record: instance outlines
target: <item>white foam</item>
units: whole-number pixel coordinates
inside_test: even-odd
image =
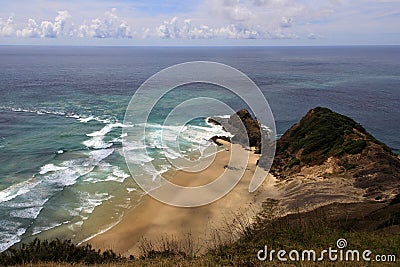
[[[100,162],[110,156],[114,151],[114,149],[110,148],[109,149],[105,149],[92,151],[89,153],[89,159],[86,163],[90,164],[88,165],[93,165],[97,166]]]
[[[81,117],[79,115],[75,114],[69,114],[65,116],[68,118],[80,119]]]
[[[125,125],[121,123],[114,123],[112,124],[108,124],[101,129],[101,130],[93,132],[93,133],[88,134],[86,135],[92,137],[99,136],[103,136],[110,132],[113,128],[121,127],[121,128],[125,127]]]
[[[113,145],[112,141],[107,143],[103,141],[104,137],[115,128],[119,127],[121,128],[126,127],[124,124],[120,123],[111,123],[106,125],[101,129],[92,133],[86,134],[88,137],[92,137],[92,138],[83,142],[84,145],[89,148],[100,149],[108,148],[112,146]]]
[[[113,166],[112,176],[110,177],[109,175],[106,180],[107,181],[109,181],[111,179],[112,181],[116,181],[122,183],[124,182],[126,178],[130,177],[130,175],[126,173],[121,169],[117,166]]]
[[[113,153],[113,149],[109,149],[105,150],[92,151],[87,159],[79,160],[74,160],[66,161],[60,164],[63,167],[56,171],[51,172],[42,177],[43,181],[50,185],[56,185],[60,187],[70,186],[76,183],[78,178],[87,174],[91,172],[98,165],[100,161],[106,158]],[[92,153],[93,152],[100,152],[96,154]]]
[[[72,113],[73,114],[68,114],[64,117],[71,118],[73,118],[78,120],[79,122],[83,123],[87,123],[91,121],[95,121],[100,122],[106,124],[110,123],[111,121],[111,119],[103,119],[99,117],[92,115],[87,116],[83,115],[76,114]]]
[[[129,193],[134,192],[132,191],[137,191],[137,189],[135,188],[128,188],[130,187],[126,188],[126,189],[128,192]]]
[[[114,166],[113,169],[113,175],[114,175],[120,178],[126,178],[130,176],[130,175],[126,173],[118,167],[116,166]]]
[[[49,172],[51,172],[63,170],[67,169],[67,167],[60,167],[53,164],[47,164],[43,166],[40,169],[39,174],[43,175]]]
[[[106,162],[103,162],[98,165],[98,169],[97,169],[84,177],[83,182],[94,183],[105,182],[112,181],[122,183],[124,182],[126,178],[130,177],[130,175],[126,173],[121,169],[117,166],[114,166]],[[105,179],[103,174],[107,175]]]
[[[88,219],[90,214],[92,214],[95,208],[98,206],[102,205],[103,202],[111,199],[113,196],[107,193],[96,193],[92,194],[87,192],[80,192],[79,201],[79,207],[77,207],[71,211],[70,211],[73,215],[74,216],[80,216],[83,221]]]
[[[113,146],[113,143],[111,142],[104,142],[102,137],[94,137],[94,138],[87,140],[81,143],[84,145],[89,148],[100,149],[104,149],[109,148]]]
[[[22,108],[4,107],[2,107],[2,108],[15,112],[33,113],[39,115],[46,115],[44,114],[52,115],[65,116],[66,114],[65,112],[55,111],[50,111],[43,109],[38,109],[34,108],[30,109]]]
[[[174,147],[178,148],[178,137],[180,140],[184,140],[190,143],[203,146],[207,146],[209,144],[208,140],[212,137],[217,135],[222,136],[232,137],[231,133],[225,131],[222,126],[219,125],[209,124],[209,126],[198,126],[194,125],[176,126],[163,126],[155,124],[146,124],[146,128],[152,129],[152,131],[146,131],[146,141],[150,142],[150,146],[159,148]]]
[[[167,158],[172,159],[176,159],[182,157],[181,153],[178,152],[173,149],[168,148],[164,148],[166,149],[163,149],[162,154],[164,154]]]
[[[43,206],[54,193],[55,192],[61,190],[63,187],[75,184],[78,178],[91,172],[99,162],[106,158],[113,153],[113,149],[94,151],[89,153],[89,157],[85,159],[67,161],[60,164],[62,167],[56,166],[52,164],[48,164],[42,167],[40,172],[31,179],[12,186],[4,190],[0,191],[0,203],[5,202],[9,202],[6,207],[13,207],[17,209],[10,215],[15,217],[24,218],[36,218]],[[24,196],[24,202],[11,201],[18,196]]]
[[[13,185],[1,191],[0,192],[0,203],[6,202],[11,200],[30,191],[33,188],[40,183],[42,182],[40,181],[34,181],[33,179],[29,179],[29,180]]]
[[[4,232],[0,233],[0,252],[1,252],[12,246],[14,244],[20,241],[21,241],[21,237],[26,231],[26,229],[24,228],[17,228],[22,225],[14,222],[12,222],[14,227],[13,227],[11,231],[7,232]]]
[[[124,143],[124,147],[125,151],[129,151],[136,150],[145,149],[147,147],[144,142],[144,139],[140,141],[130,141],[130,140]]]
[[[72,118],[78,120],[78,121],[83,123],[87,123],[91,121],[95,121],[100,122],[106,124],[110,123],[111,121],[116,119],[106,119],[102,118],[92,115],[81,115],[73,113],[69,113],[61,111],[53,111],[41,108],[19,108],[4,106],[2,106],[1,109],[8,110],[14,112],[18,112],[31,113],[39,115],[52,115],[63,116],[67,118]]]
[[[40,211],[44,208],[40,206],[38,207],[31,207],[23,209],[14,210],[10,212],[10,216],[13,217],[18,218],[33,219],[37,218],[40,212]]]
[[[66,222],[58,223],[50,223],[49,225],[42,227],[34,227],[32,231],[32,236],[42,233],[42,232],[50,230],[58,227],[69,223],[71,221],[64,221]]]
[[[83,123],[86,123],[91,121],[94,120],[94,116],[90,116],[85,118],[83,117],[79,117],[79,115],[77,119],[79,119],[77,120]]]
[[[95,208],[95,207],[99,206],[105,201],[109,200],[114,197],[113,196],[108,194],[109,193],[96,193],[94,194],[89,196],[89,197],[84,199],[84,200],[87,204],[82,211],[84,213],[91,214]]]
[[[223,118],[228,119],[232,116],[230,115],[217,115],[219,116],[214,116],[212,117]],[[208,120],[210,118],[207,118],[207,122]]]
[[[123,142],[123,138],[127,137],[128,136],[127,133],[124,133],[120,135],[120,137],[115,138],[110,142],[117,143],[121,143]]]
[[[111,229],[121,221],[122,215],[123,214],[121,214],[118,220],[115,222],[111,224],[105,228],[101,230],[95,234],[84,239],[76,245],[78,245],[78,246],[85,242],[86,242],[92,239],[97,236],[106,232]]]
[[[128,153],[124,156],[126,156],[126,161],[130,163],[131,164],[143,165],[146,163],[150,162],[155,159],[145,154],[141,153]]]

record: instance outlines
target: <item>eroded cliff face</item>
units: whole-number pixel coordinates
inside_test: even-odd
[[[280,180],[295,179],[301,179],[302,177],[327,179],[335,177],[341,177],[351,180],[355,188],[365,189],[363,197],[370,199],[381,200],[390,199],[400,192],[400,161],[399,156],[395,154],[385,145],[377,140],[360,125],[350,118],[334,112],[326,108],[317,107],[311,110],[297,123],[290,128],[277,142],[276,155],[270,172]]]

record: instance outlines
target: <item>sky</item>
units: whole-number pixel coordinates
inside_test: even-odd
[[[400,45],[400,0],[190,0],[23,0],[0,0],[0,44],[89,45],[295,45]]]

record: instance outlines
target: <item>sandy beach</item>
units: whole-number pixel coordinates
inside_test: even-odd
[[[230,161],[231,150],[239,151],[240,155],[249,159],[243,177],[231,192],[217,201],[204,206],[193,208],[186,208],[174,207],[160,202],[147,195],[142,198],[139,204],[129,210],[118,224],[106,232],[98,235],[89,241],[95,248],[106,249],[110,248],[121,254],[138,256],[140,252],[140,246],[144,239],[157,246],[162,238],[180,240],[185,243],[189,234],[195,247],[194,250],[200,252],[213,245],[209,242],[213,235],[213,230],[217,229],[221,230],[229,224],[235,224],[236,219],[251,220],[261,209],[262,201],[268,197],[273,197],[279,194],[275,186],[275,178],[269,175],[263,184],[258,190],[252,193],[248,191],[249,184],[257,167],[256,163],[259,156],[237,144],[232,144],[220,140],[225,149],[218,153],[210,166],[202,171],[194,173],[172,170],[166,172],[163,176],[175,184],[188,187],[192,187],[207,184],[223,173],[227,165],[234,168],[235,162]],[[263,170],[262,175],[268,175]]]

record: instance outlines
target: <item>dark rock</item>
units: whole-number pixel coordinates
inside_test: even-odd
[[[242,145],[254,147],[261,147],[261,131],[259,123],[255,118],[254,120],[248,110],[242,109],[235,114],[231,115],[228,121],[229,126],[230,130],[234,136],[232,139],[233,142],[242,144]],[[242,130],[244,125],[245,131]]]
[[[216,125],[221,125],[221,121],[220,123],[217,119],[213,118],[208,118],[207,121],[208,123]]]
[[[395,198],[391,200],[393,201],[390,202],[390,205],[399,204],[400,202],[400,194],[397,194]]]
[[[210,138],[210,142],[211,141],[218,145],[219,146],[223,145],[220,142],[219,143],[217,139],[223,140],[229,142],[231,142],[231,138],[226,136],[214,136]]]

